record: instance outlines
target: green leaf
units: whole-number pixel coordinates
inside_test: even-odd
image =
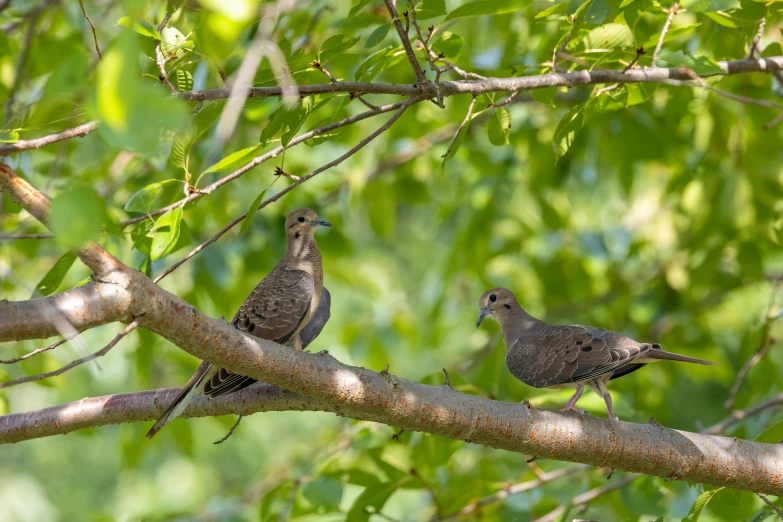
[[[407,479],[392,483],[385,483],[368,487],[357,497],[347,514],[346,522],[368,522],[371,514],[380,512],[390,497]]]
[[[754,514],[754,516],[748,521],[751,522],[762,522],[771,516],[775,515],[772,511],[768,510],[763,510]]]
[[[327,39],[322,45],[319,52],[319,60],[322,64],[354,46],[360,39],[361,35],[346,41],[343,41],[345,34],[337,34]]]
[[[563,117],[560,121],[556,129],[554,137],[553,146],[556,160],[563,156],[569,149],[576,135],[581,128],[583,123],[583,115],[586,104],[578,104],[570,109]]]
[[[152,242],[150,250],[150,256],[153,261],[164,257],[173,251],[179,239],[183,211],[181,207],[177,207],[160,216],[156,221],[153,227],[153,233]]]
[[[157,40],[160,40],[161,36],[156,27],[148,22],[141,20],[133,20],[130,16],[125,16],[118,20],[116,24],[117,25],[126,27],[143,36]]]
[[[186,169],[186,155],[191,141],[189,137],[178,133],[174,138],[172,142],[172,147],[170,155],[171,163],[175,166],[181,168]]]
[[[696,23],[691,25],[670,29],[666,34],[664,38],[664,43],[672,41],[683,36],[690,35],[697,27],[701,26],[701,23]],[[645,49],[654,49],[660,37],[660,33],[656,33],[646,40],[642,46]]]
[[[660,60],[664,61],[671,66],[678,67],[683,66],[688,68],[698,75],[702,76],[707,75],[725,74],[718,64],[705,56],[694,56],[684,51],[678,51],[661,56]]]
[[[245,218],[242,223],[239,231],[235,237],[234,240],[238,238],[251,226],[253,217],[258,210],[260,205],[264,198],[267,192],[268,188],[262,191],[254,200],[249,209]]]
[[[545,9],[537,14],[536,13],[535,19],[540,19],[555,15],[561,15],[566,13],[568,6],[567,1],[562,3],[558,3]]]
[[[134,193],[127,202],[124,207],[125,211],[132,212],[146,213],[152,210],[165,185],[169,183],[182,181],[172,179],[168,179],[148,185]]]
[[[19,133],[15,130],[0,130],[0,143],[16,143],[20,138]]]
[[[532,97],[535,101],[555,107],[554,98],[558,90],[557,87],[547,87],[549,88],[535,89],[530,91]]]
[[[489,121],[488,128],[488,134],[489,140],[492,144],[497,146],[504,145],[509,143],[509,137],[511,126],[511,120],[509,112],[505,108],[501,107],[496,109]]]
[[[31,298],[50,295],[56,291],[61,284],[70,268],[73,264],[77,256],[72,251],[68,251],[60,257],[36,286]]]
[[[335,507],[339,505],[342,499],[343,493],[343,484],[336,480],[324,477],[319,477],[314,480],[306,483],[302,486],[302,492],[305,499],[315,506]]]
[[[370,1],[371,0],[361,0],[351,8],[347,17],[346,21],[351,19],[352,18],[367,5]]]
[[[176,72],[176,76],[177,86],[180,91],[191,91],[193,87],[193,78],[191,73],[178,68]]]
[[[288,126],[281,136],[281,144],[285,147],[287,147],[291,140],[299,130],[309,115],[312,107],[312,98],[308,97],[303,99],[299,104],[291,109],[285,111],[284,116],[284,125]]]
[[[685,0],[680,3],[681,7],[693,12],[708,12],[727,11],[727,10],[739,8],[740,4],[739,0]]]
[[[175,27],[172,26],[168,26],[163,29],[161,36],[161,48],[165,55],[178,55],[180,50],[190,50],[185,48],[193,47],[193,42],[186,40],[184,35]]]
[[[602,25],[612,13],[612,12],[607,3],[606,0],[593,0],[588,8],[585,12],[584,18],[585,22],[595,25]]]
[[[441,36],[439,40],[435,44],[431,46],[432,50],[438,54],[443,53],[446,58],[455,59],[460,55],[464,45],[464,40],[462,36],[446,31]]]
[[[441,163],[442,172],[445,172],[445,166],[447,161],[455,156],[464,141],[466,134],[467,136],[468,129],[470,125],[470,120],[465,125],[459,132],[450,150],[443,156],[442,165]]]
[[[246,163],[255,156],[256,151],[261,147],[259,145],[254,146],[239,150],[229,155],[210,167],[201,174],[204,174],[232,170]]]
[[[628,26],[621,24],[606,24],[592,30],[584,37],[582,42],[586,51],[623,49],[634,47],[634,39],[632,31]]]
[[[697,522],[703,510],[713,497],[716,494],[725,488],[721,487],[716,489],[703,492],[697,498],[685,518],[682,519],[682,522]]]
[[[520,9],[531,3],[533,0],[482,0],[478,1],[472,1],[459,7],[450,13],[444,21],[449,21],[457,19],[471,17],[487,15],[493,15],[509,13]]]
[[[355,81],[370,81],[378,74],[382,71],[397,64],[405,58],[405,53],[401,46],[394,49],[383,49],[371,55],[360,64],[355,73]]]
[[[378,27],[371,33],[364,45],[365,48],[372,48],[383,40],[387,35],[389,31],[393,24],[387,24]]]
[[[783,420],[769,427],[756,438],[755,441],[758,442],[773,444],[778,444],[783,441]]]
[[[446,7],[445,0],[423,0],[416,9],[416,20],[425,20],[441,16],[446,15]]]
[[[71,248],[78,248],[88,241],[97,239],[103,225],[108,222],[105,206],[105,201],[90,187],[77,185],[54,198],[49,218],[50,227],[61,245]]]

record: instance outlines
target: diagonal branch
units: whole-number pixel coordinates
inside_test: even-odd
[[[653,66],[657,62],[658,56],[664,42],[667,33],[674,17],[676,15],[679,8],[679,3],[674,2],[672,6],[668,11],[668,15],[660,35],[652,56],[652,62]]]
[[[179,91],[171,82],[168,77],[165,67],[167,61],[162,51],[162,43],[161,39],[156,40],[155,48],[156,64],[159,70],[159,80],[165,83],[171,92],[172,95],[176,95]],[[170,18],[172,13],[167,12],[158,28],[158,33],[162,33]],[[160,36],[162,39],[162,34]]]
[[[426,77],[416,57],[411,45],[407,32],[403,27],[398,14],[396,6],[396,0],[384,0],[391,17],[392,22],[397,32],[409,61],[413,69],[418,84],[423,84],[427,83]]]
[[[20,140],[11,144],[0,144],[0,156],[8,156],[23,151],[33,149],[37,149],[50,144],[77,137],[82,137],[88,134],[97,128],[98,122],[92,121],[73,128],[49,135],[38,138],[27,140]]]

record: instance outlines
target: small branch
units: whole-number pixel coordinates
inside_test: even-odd
[[[424,50],[425,58],[431,69],[435,74],[435,78],[434,82],[437,87],[437,95],[436,104],[443,109],[444,106],[443,101],[442,86],[440,81],[440,77],[443,71],[440,67],[437,66],[431,55],[433,54],[428,45],[429,37],[425,38],[422,33],[417,21],[416,16],[415,6],[412,0],[408,0],[410,17],[413,26],[418,37],[418,45]],[[429,27],[431,37],[434,27]]]
[[[302,177],[294,175],[293,175],[286,172],[281,168],[276,166],[274,174],[276,176],[281,176],[292,180],[293,181],[300,181]]]
[[[773,397],[743,410],[736,410],[732,411],[729,417],[701,431],[706,434],[719,434],[724,432],[731,427],[750,417],[754,416],[767,410],[783,405],[783,392]]]
[[[766,18],[762,18],[759,23],[758,31],[753,40],[751,44],[750,50],[748,55],[748,59],[754,59],[756,50],[764,31],[766,23]]]
[[[568,506],[560,506],[543,517],[532,522],[554,522],[560,518],[567,510],[573,507],[577,507],[587,505],[596,498],[615,490],[623,488],[642,475],[633,474],[618,481],[601,486],[593,489],[574,498]]]
[[[47,346],[43,348],[38,349],[23,356],[11,359],[5,360],[0,360],[0,364],[14,364],[18,362],[26,360],[40,353],[50,350],[54,349],[67,342],[71,339],[67,338],[58,341]]]
[[[465,126],[470,120],[472,113],[477,97],[474,95],[470,104],[466,115],[462,122],[457,129],[448,147],[446,152],[440,157],[444,158],[447,157],[451,152],[462,130]]]
[[[139,320],[136,319],[126,326],[117,336],[102,349],[89,355],[76,360],[56,370],[41,374],[23,377],[18,379],[0,383],[0,389],[6,388],[25,383],[41,380],[60,375],[71,369],[84,363],[105,355],[123,338],[132,331],[139,325]]]
[[[215,65],[215,66],[220,77],[225,87],[229,89],[232,87],[228,81],[227,77],[224,71],[220,65],[216,64]]]
[[[757,496],[763,500],[770,508],[774,510],[780,519],[783,520],[783,511],[779,508],[771,501],[770,501],[766,495],[757,492]]]
[[[652,65],[655,66],[660,51],[664,42],[665,37],[670,27],[671,23],[679,8],[679,3],[674,2],[672,6],[668,11],[668,15],[662,30],[652,56]]]
[[[427,83],[426,77],[416,57],[411,45],[407,32],[402,25],[395,4],[397,0],[384,0],[391,17],[392,22],[394,25],[402,44],[408,59],[413,69],[418,84],[423,84]]]
[[[40,11],[29,18],[27,32],[26,32],[20,54],[16,64],[14,79],[5,105],[3,126],[7,125],[11,119],[13,106],[16,94],[20,86],[24,68],[30,48],[34,34],[36,25]]]
[[[466,79],[472,78],[474,79],[485,80],[488,78],[472,72],[466,71],[459,67],[455,64],[447,60],[441,55],[436,54],[430,48],[429,52],[432,59],[436,61],[442,62],[446,68],[453,71],[462,77]],[[422,43],[418,42],[420,46],[423,47]]]
[[[119,226],[123,227],[143,221],[147,219],[161,215],[171,210],[185,205],[203,196],[211,193],[225,184],[240,177],[253,168],[267,161],[276,157],[284,151],[311,138],[319,136],[341,127],[355,123],[380,114],[398,109],[408,102],[403,101],[379,107],[378,110],[367,111],[321,127],[293,138],[286,147],[280,146],[262,155],[255,158],[240,168],[201,190],[190,195],[176,202],[146,214],[120,222]]]
[[[553,74],[557,73],[557,69],[556,65],[558,56],[563,52],[570,41],[572,37],[572,32],[570,31],[566,36],[562,44],[553,51],[552,64],[552,68],[551,73]]]
[[[511,495],[534,489],[549,482],[572,475],[578,472],[585,471],[591,466],[581,465],[572,466],[545,473],[535,479],[507,486],[493,494],[482,498],[467,505],[457,512],[436,518],[435,520],[445,521],[467,517],[480,510],[487,505],[503,500]]]
[[[226,441],[229,437],[231,437],[236,429],[239,425],[244,415],[240,413],[235,423],[224,437],[217,441],[213,442],[213,444],[217,445],[221,444]]]
[[[519,91],[514,91],[513,93],[500,101],[496,103],[492,103],[487,106],[487,108],[496,108],[505,106],[512,102],[514,98],[518,95]]]
[[[370,142],[389,128],[402,114],[409,106],[419,100],[410,99],[401,104],[396,113],[384,124],[378,129],[364,139],[358,144],[340,157],[330,162],[302,177],[273,196],[260,203],[258,210],[276,201],[296,187],[323,172],[341,163],[346,159],[353,155]],[[214,242],[236,225],[246,218],[247,213],[245,213],[234,219],[216,234],[198,246],[153,280],[155,284],[161,280],[197,254],[207,246]]]
[[[5,234],[0,234],[0,241],[11,241],[15,240],[36,239],[45,239],[54,238],[53,234],[23,234],[19,235]]]
[[[311,64],[312,67],[321,71],[329,79],[331,83],[339,83],[330,72],[318,61],[314,60]],[[360,95],[357,95],[353,93],[348,93],[352,98],[350,99],[356,98],[367,107],[372,110],[378,111],[379,107],[368,102]]]
[[[95,48],[99,58],[99,60],[102,60],[102,55],[98,43],[95,26],[93,24],[84,7],[83,0],[78,0],[84,17],[88,22],[91,28],[94,41]]]
[[[167,61],[164,56],[162,50],[162,41],[157,39],[155,49],[156,63],[160,73],[159,80],[167,85],[172,95],[176,95],[179,91],[171,82],[168,77],[165,67]],[[167,12],[163,20],[158,28],[158,32],[161,33],[167,24],[171,16],[171,13]]]
[[[767,354],[774,343],[770,336],[771,324],[774,319],[772,312],[775,303],[775,299],[783,279],[779,278],[775,283],[771,292],[762,327],[762,338],[759,347],[752,357],[745,362],[737,375],[728,397],[724,404],[725,408],[729,409],[733,408],[738,391],[748,371],[753,367],[760,362],[763,357]]]
[[[92,121],[73,128],[49,135],[38,138],[27,140],[20,140],[11,144],[0,144],[0,156],[8,156],[23,151],[33,149],[39,149],[44,146],[72,138],[85,136],[97,128],[98,121]]]

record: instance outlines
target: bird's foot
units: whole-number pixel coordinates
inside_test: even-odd
[[[575,407],[576,406],[567,406],[565,407],[560,409],[559,411],[561,412],[565,412],[574,411],[579,413],[583,415],[589,415],[589,412],[586,411]]]

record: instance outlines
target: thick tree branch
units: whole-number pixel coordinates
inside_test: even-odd
[[[61,141],[77,137],[85,136],[97,128],[98,121],[92,121],[57,133],[29,140],[20,140],[15,143],[9,144],[0,144],[0,156],[8,156],[23,151],[33,149],[39,149],[44,146]]]
[[[551,87],[619,83],[660,83],[670,80],[693,80],[686,71],[679,68],[665,68],[651,67],[642,69],[632,69],[624,72],[619,70],[583,70],[571,72],[508,78],[488,78],[484,80],[441,81],[442,91],[444,96],[538,89]],[[355,82],[338,82],[322,84],[304,85],[299,87],[300,95],[309,95],[331,93],[386,94],[431,98],[437,97],[438,89],[434,83],[429,82],[422,84],[390,84]],[[717,62],[725,75],[759,72],[773,72],[783,70],[783,56],[753,59],[746,59]],[[212,89],[179,93],[179,97],[187,101],[203,101],[229,98],[230,89]],[[249,97],[282,96],[282,90],[279,86],[250,88]],[[701,77],[719,76],[719,73],[710,73]]]

